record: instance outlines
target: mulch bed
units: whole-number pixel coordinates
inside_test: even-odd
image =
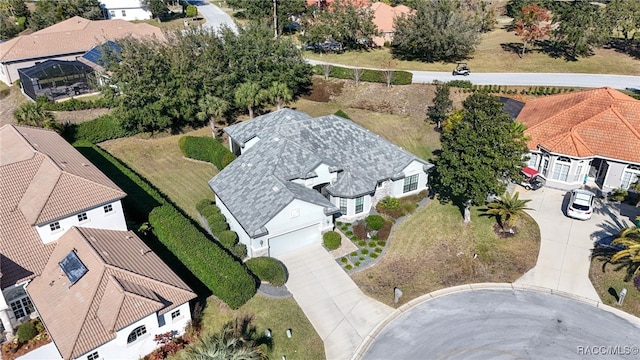
[[[9,350],[8,343],[2,344],[2,360],[13,360],[21,356],[38,348],[51,342],[51,338],[47,336],[41,339],[37,339],[35,338],[19,346],[15,352]]]

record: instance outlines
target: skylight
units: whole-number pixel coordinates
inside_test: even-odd
[[[76,251],[71,251],[59,264],[59,265],[73,286],[82,276],[86,274],[88,270],[80,260],[75,252]]]

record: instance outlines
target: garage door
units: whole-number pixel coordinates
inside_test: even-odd
[[[320,242],[321,236],[319,223],[274,237],[269,239],[269,255],[272,257],[277,257],[285,253],[316,242]]]

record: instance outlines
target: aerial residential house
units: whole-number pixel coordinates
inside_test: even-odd
[[[144,4],[142,1],[136,0],[101,0],[101,5],[106,19],[119,19],[127,21],[136,20],[147,20],[152,18],[152,14]]]
[[[247,246],[249,256],[278,256],[308,244],[321,241],[322,233],[333,229],[335,218],[349,222],[365,217],[379,200],[387,196],[400,197],[415,194],[427,188],[429,170],[433,165],[414,156],[353,122],[334,115],[312,118],[306,114],[288,109],[283,109],[225,128],[230,147],[239,157],[208,182],[215,195],[216,202],[227,219],[232,230],[238,233],[240,241]]]
[[[538,98],[527,102],[516,119],[528,127],[524,134],[531,137],[527,144],[530,150],[528,166],[537,170],[547,177],[547,185],[565,189],[576,188],[588,181],[594,181],[604,192],[617,188],[627,188],[631,184],[640,179],[640,101],[611,88],[605,87]]]
[[[163,40],[164,36],[160,28],[144,23],[133,23],[122,20],[101,20],[93,21],[76,16],[28,35],[22,35],[4,42],[0,43],[0,81],[10,85],[19,79],[18,69],[30,67],[50,59],[59,60],[75,60],[97,45],[109,40],[116,40],[130,36],[140,39],[153,38]]]
[[[381,1],[372,4],[371,8],[374,14],[373,22],[376,26],[381,35],[373,38],[373,42],[378,46],[384,46],[385,43],[391,43],[395,30],[395,19],[404,16],[408,16],[414,10],[404,5],[400,5],[393,7]]]
[[[190,317],[188,303],[195,295],[132,232],[128,232],[121,202],[126,194],[98,169],[55,132],[38,128],[6,125],[0,128],[0,270],[1,277],[0,318],[2,330],[10,337],[17,325],[39,314],[53,341],[39,350],[43,359],[97,359],[109,353],[120,359],[137,359],[154,348],[153,334],[175,330],[179,334]],[[135,329],[134,340],[129,343],[127,339]]]

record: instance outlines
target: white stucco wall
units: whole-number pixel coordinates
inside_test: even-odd
[[[336,173],[329,173],[329,166],[325,164],[319,164],[313,171],[318,175],[308,179],[295,179],[291,182],[297,183],[309,188],[313,188],[314,186],[326,183],[330,183],[336,179]]]
[[[148,20],[152,18],[152,15],[150,11],[147,11],[141,8],[108,8],[105,12],[107,17],[110,19],[119,19],[128,21],[139,20]],[[123,17],[123,10],[126,13]]]
[[[260,138],[256,136],[245,143],[244,147],[241,147],[240,151],[243,153],[245,152],[254,145],[260,141]]]
[[[341,221],[351,222],[360,219],[364,218],[369,215],[369,213],[373,204],[372,199],[374,198],[369,194],[363,196],[363,211],[359,213],[355,214],[356,206],[356,198],[347,198],[347,213],[337,218]],[[342,198],[331,196],[330,200],[336,207],[340,208],[340,199]]]
[[[333,228],[332,216],[325,216],[323,207],[296,199],[295,199],[268,222],[265,226],[269,232],[268,238],[272,238],[313,224],[320,223],[319,232],[326,227]],[[254,238],[254,241],[259,240]]]
[[[603,183],[603,191],[609,191],[620,187],[623,174],[628,164],[617,162],[612,161],[607,159],[608,166],[608,170]]]
[[[254,254],[255,249],[251,249],[251,238],[244,229],[230,212],[221,200],[216,195],[215,198],[216,204],[219,208],[221,212],[226,218],[230,228],[230,230],[235,231],[238,235],[239,242],[247,246],[247,252],[249,257],[260,256]]]
[[[191,318],[189,303],[185,303],[173,310],[162,315],[158,315],[154,313],[141,320],[118,331],[115,339],[77,358],[85,360],[89,354],[97,351],[99,356],[100,360],[109,360],[113,359],[124,360],[136,360],[148,354],[158,347],[154,339],[155,335],[173,331],[176,331],[177,335],[183,334],[186,326]],[[131,344],[127,344],[127,339],[132,330],[142,325],[146,327],[147,332]],[[172,320],[170,314],[177,310],[180,311],[181,316]]]
[[[110,203],[112,207],[113,211],[105,213],[103,207],[110,204],[102,205],[93,209],[86,211],[87,215],[87,220],[80,222],[78,219],[79,212],[57,221],[61,224],[59,229],[52,232],[50,228],[50,223],[45,224],[35,227],[40,237],[45,244],[56,240],[62,236],[67,230],[73,226],[125,231],[127,230],[125,218],[120,200]]]
[[[397,180],[393,182],[392,192],[391,196],[399,198],[400,197],[407,196],[419,193],[421,191],[426,189],[428,180],[428,175],[424,172],[423,168],[423,164],[419,162],[414,160],[408,165],[402,171],[406,178],[407,178],[413,175],[419,175],[418,178],[417,189],[403,194],[404,186],[404,178]]]

